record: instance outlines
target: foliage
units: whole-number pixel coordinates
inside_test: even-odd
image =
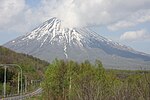
[[[44,81],[42,85],[42,86],[44,90],[43,95],[43,99],[48,100],[149,100],[150,98],[150,72],[146,71],[125,71],[109,70],[105,70],[101,62],[97,60],[94,65],[89,62],[90,61],[85,61],[81,63],[80,64],[73,61],[69,61],[59,60],[56,59],[52,64],[50,64],[45,73]]]

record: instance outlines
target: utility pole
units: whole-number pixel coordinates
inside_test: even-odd
[[[4,66],[4,84],[3,82],[4,88],[4,99],[6,96],[6,85],[7,79],[6,81],[7,77],[6,78],[7,73],[6,75],[7,70],[7,66]]]
[[[19,91],[20,87],[20,73],[18,73],[18,94],[20,93],[20,89]]]
[[[27,91],[27,76],[25,74],[25,94]]]
[[[23,94],[23,83],[22,78],[23,80],[22,76],[23,78],[22,68],[20,66],[16,65],[19,67],[20,67],[21,71],[21,97]]]

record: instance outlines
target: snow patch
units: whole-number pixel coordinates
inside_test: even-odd
[[[64,54],[66,58],[67,60],[68,58],[67,49],[67,45],[65,43],[64,48]]]
[[[12,41],[12,43],[15,43],[15,41]]]
[[[41,48],[43,46],[46,41],[48,37],[48,35],[43,41],[40,46]]]

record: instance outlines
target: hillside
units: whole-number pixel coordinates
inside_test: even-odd
[[[31,56],[25,54],[17,53],[4,47],[0,46],[0,64],[17,64],[22,67],[23,71],[23,79],[24,81],[25,77],[28,82],[31,82],[31,80],[41,80],[43,78],[43,74],[46,67],[50,63],[48,63],[37,58],[35,58]],[[13,90],[13,94],[17,89],[17,80],[18,72],[20,72],[17,67],[8,67],[7,70],[7,83],[8,87],[7,85],[8,92],[12,92]],[[2,91],[2,87],[4,71],[3,67],[0,67],[0,92],[1,90],[0,95]],[[11,89],[11,87],[13,88],[15,89]]]
[[[36,78],[32,75],[35,75],[37,77],[43,76],[43,74],[44,70],[48,64],[48,63],[37,58],[33,57],[29,55],[18,53],[15,52],[4,47],[0,46],[0,64],[17,64],[21,66],[23,70],[23,73],[27,74],[28,76]]]

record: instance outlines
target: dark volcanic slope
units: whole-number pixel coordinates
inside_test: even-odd
[[[56,18],[51,18],[53,19],[48,20],[38,27],[31,32],[25,35],[11,41],[5,44],[4,46],[9,48],[18,52],[25,53],[32,55],[39,58],[50,62],[56,58],[65,59],[71,59],[80,62],[87,59],[93,62],[96,58],[97,59],[101,60],[105,66],[106,67],[112,68],[129,69],[140,69],[141,66],[144,69],[150,69],[150,55],[138,52],[128,47],[112,41],[103,37],[98,34],[93,32],[86,28],[81,29],[77,28],[73,28],[71,29],[67,28],[63,28],[60,20]]]

